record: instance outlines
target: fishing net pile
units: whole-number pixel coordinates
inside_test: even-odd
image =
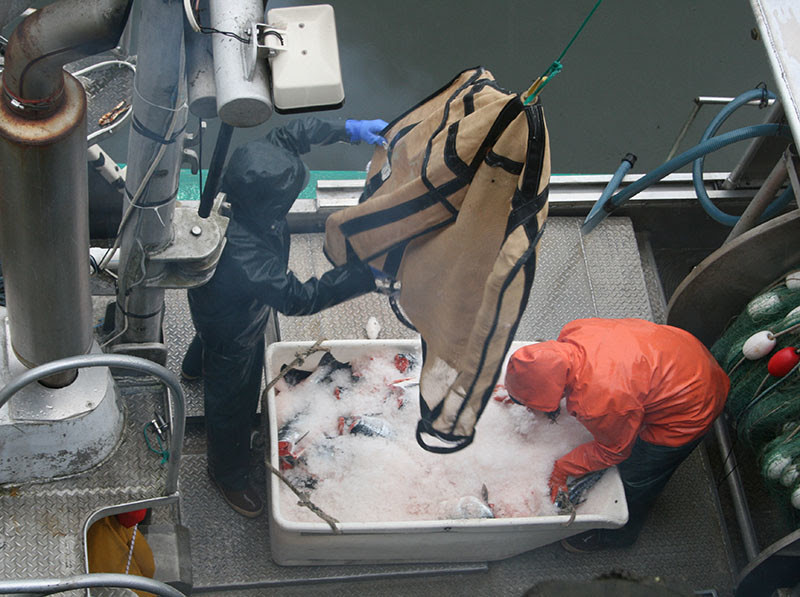
[[[790,274],[787,279],[752,299],[741,313],[712,347],[712,352],[731,379],[731,388],[726,406],[727,417],[737,436],[737,441],[744,445],[756,455],[764,478],[769,489],[783,506],[790,504],[796,509],[800,509],[800,375],[798,371],[800,360],[796,347],[800,347],[800,286],[795,279],[795,274]]]
[[[525,104],[519,95],[503,90],[485,68],[463,71],[446,86],[393,121],[382,133],[389,145],[375,149],[360,204],[332,214],[326,222],[325,255],[337,266],[357,257],[400,285],[395,299],[401,311],[423,338],[423,362],[420,385],[421,418],[416,433],[420,445],[432,451],[447,452],[463,449],[474,439],[475,425],[489,401],[504,358],[526,306],[535,271],[537,246],[545,225],[550,174],[549,143],[540,103]]]

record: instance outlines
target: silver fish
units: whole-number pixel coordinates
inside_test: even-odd
[[[589,490],[594,487],[603,475],[605,470],[591,472],[567,483],[568,492],[563,492],[559,493],[556,499],[556,505],[560,513],[566,513],[573,512],[578,505],[586,501]]]

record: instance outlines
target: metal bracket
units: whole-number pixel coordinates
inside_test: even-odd
[[[208,125],[205,120],[200,120],[200,129],[196,132],[190,132],[184,133],[183,140],[183,147],[188,148],[195,147],[199,145],[201,141],[202,133],[206,130]]]
[[[189,164],[190,170],[193,175],[198,173],[200,167],[200,163],[198,154],[195,150],[187,148],[182,149],[182,163]]]
[[[214,207],[209,217],[205,219],[200,218],[194,206],[176,206],[173,219],[173,238],[169,245],[165,248],[147,255],[147,270],[161,272],[155,277],[149,277],[143,281],[142,286],[153,288],[191,288],[202,285],[212,277],[224,246],[228,219],[220,213],[226,196],[221,193],[216,196]]]
[[[800,175],[798,175],[798,167],[800,164],[800,158],[798,157],[797,150],[794,144],[790,144],[784,153],[784,160],[792,188],[793,188],[796,203],[800,206]]]
[[[245,75],[248,80],[252,80],[254,74],[257,61],[278,53],[287,49],[287,29],[278,28],[264,23],[258,23],[254,22],[251,26],[250,44],[244,46],[245,68]]]

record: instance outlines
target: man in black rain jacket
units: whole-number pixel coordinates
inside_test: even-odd
[[[250,142],[234,151],[223,175],[222,188],[231,204],[232,214],[226,236],[227,241],[213,277],[203,286],[188,291],[190,310],[197,333],[181,366],[185,377],[202,374],[204,381],[204,402],[209,474],[229,505],[239,513],[249,517],[258,516],[262,510],[261,500],[248,481],[251,424],[255,416],[259,397],[264,355],[264,334],[270,308],[290,316],[312,314],[375,289],[374,278],[366,264],[357,263],[331,269],[320,277],[301,282],[288,268],[290,237],[286,215],[305,183],[306,168],[299,156],[310,151],[312,145],[326,145],[339,141],[380,143],[384,140],[377,134],[386,126],[386,122],[349,120],[344,124],[307,117],[270,131],[264,138]]]

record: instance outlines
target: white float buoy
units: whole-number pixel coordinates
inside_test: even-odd
[[[742,348],[742,352],[745,358],[749,360],[757,360],[769,354],[774,348],[776,344],[776,340],[774,334],[770,331],[764,330],[756,333],[749,337],[745,342]]]
[[[800,477],[800,472],[797,464],[791,464],[793,465],[786,466],[782,472],[780,478],[780,482],[783,486],[787,487],[791,487]]]
[[[787,274],[785,281],[786,287],[789,289],[795,289],[800,288],[800,270],[796,270]]]
[[[766,468],[766,477],[772,481],[777,481],[781,476],[783,471],[791,462],[790,458],[783,456],[777,456],[769,461]]]

